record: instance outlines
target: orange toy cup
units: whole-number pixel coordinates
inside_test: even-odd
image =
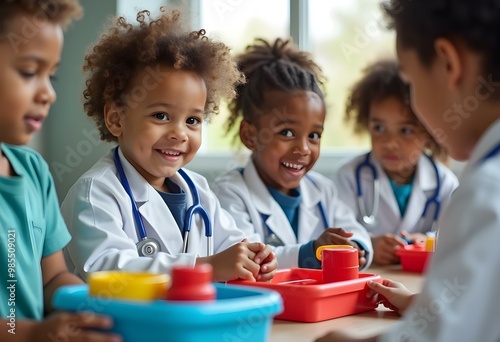
[[[348,245],[327,245],[317,248],[316,255],[318,259],[322,260],[323,283],[327,283],[357,279],[359,276],[359,271],[358,250]]]

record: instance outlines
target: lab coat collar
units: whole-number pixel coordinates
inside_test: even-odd
[[[128,181],[133,193],[136,204],[140,213],[145,221],[158,232],[157,237],[160,241],[161,245],[170,253],[179,253],[182,249],[183,242],[181,233],[173,216],[168,207],[155,188],[149,184],[127,160],[123,155],[121,149],[119,149],[119,156]],[[186,183],[180,175],[177,173],[170,178],[175,182],[188,194],[186,197],[188,208],[193,204],[193,197]],[[193,226],[196,223],[192,222]]]
[[[485,131],[479,140],[471,155],[470,159],[461,175],[461,179],[477,166],[478,162],[486,155],[497,145],[500,143],[500,138],[499,140],[500,132],[500,119],[498,119]]]
[[[424,191],[433,191],[436,189],[437,185],[436,173],[433,166],[431,161],[424,155],[422,155],[419,160],[414,178],[414,184],[418,184],[420,188]]]
[[[262,215],[265,220],[265,225],[275,234],[280,238],[285,245],[297,243],[297,239],[289,222],[279,204],[275,201],[264,183],[258,173],[252,159],[250,159],[243,172],[245,183],[249,185],[250,195],[257,211]],[[267,235],[269,232],[263,232]]]

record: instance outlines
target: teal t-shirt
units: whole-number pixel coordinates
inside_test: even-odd
[[[299,208],[302,198],[300,193],[298,189],[294,189],[291,195],[286,195],[275,189],[268,187],[268,188],[273,198],[280,206],[288,220],[293,230],[296,237],[298,237],[298,228]]]
[[[400,185],[396,183],[391,179],[389,179],[392,189],[395,195],[396,201],[397,201],[401,216],[404,216],[407,207],[408,201],[412,191],[413,185],[413,177],[409,183],[410,184],[406,184]]]
[[[69,242],[71,238],[59,210],[59,205],[54,187],[54,183],[47,165],[40,155],[27,147],[13,146],[2,144],[0,148],[9,161],[16,175],[8,177],[0,176],[0,318],[11,320],[14,314],[15,319],[42,319],[44,314],[43,293],[43,284],[41,270],[41,259],[60,250]]]

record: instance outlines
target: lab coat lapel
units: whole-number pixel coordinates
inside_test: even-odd
[[[304,243],[310,241],[315,231],[319,229],[321,231],[329,227],[324,227],[323,219],[319,210],[318,205],[321,200],[321,193],[317,186],[312,183],[313,182],[305,177],[301,180],[300,187],[300,191],[302,196],[302,200],[300,205],[299,216],[298,239],[298,243]],[[328,220],[329,214],[325,212]],[[329,208],[324,208],[325,211]]]
[[[401,219],[400,211],[394,194],[387,175],[378,161],[374,158],[372,153],[371,157],[371,161],[375,167],[380,181],[380,204],[378,213],[376,215],[378,222],[384,221],[395,222],[399,222]],[[363,176],[369,178],[365,178],[363,191],[367,191],[367,187],[373,195],[373,178],[367,171]],[[366,209],[369,213],[372,209],[373,205],[373,200]]]
[[[408,231],[422,231],[423,227],[418,224],[424,210],[425,204],[430,197],[434,194],[437,186],[436,173],[428,157],[422,156],[419,161],[414,178],[412,191],[400,229]],[[431,217],[433,216],[435,208],[431,206],[425,218],[425,231],[431,227],[432,221]]]
[[[128,181],[134,195],[135,201],[144,224],[147,236],[158,240],[161,246],[161,250],[174,254],[181,253],[183,244],[182,236],[176,222],[166,204],[158,193],[137,171],[126,159],[119,150],[120,158]]]
[[[250,185],[249,189],[251,194],[252,200],[257,210],[263,217],[267,217],[264,223],[271,231],[279,237],[284,244],[296,244],[297,240],[293,232],[292,228],[279,204],[275,201],[267,188],[259,176],[252,160],[250,160],[243,173],[246,183]],[[269,233],[264,226],[264,237]]]

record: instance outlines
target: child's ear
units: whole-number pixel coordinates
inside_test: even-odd
[[[107,103],[104,108],[104,118],[105,124],[110,133],[114,136],[118,138],[122,133],[121,118],[122,114],[121,113],[121,109],[114,103]]]
[[[244,120],[241,121],[240,126],[240,138],[243,143],[249,150],[253,151],[256,149],[256,145],[257,129],[254,124],[252,124],[248,121],[244,119]]]
[[[446,77],[446,84],[450,90],[456,89],[463,77],[463,68],[464,66],[460,57],[457,45],[453,43],[448,39],[444,38],[439,38],[435,41],[434,45],[438,61],[443,68],[443,76]]]

